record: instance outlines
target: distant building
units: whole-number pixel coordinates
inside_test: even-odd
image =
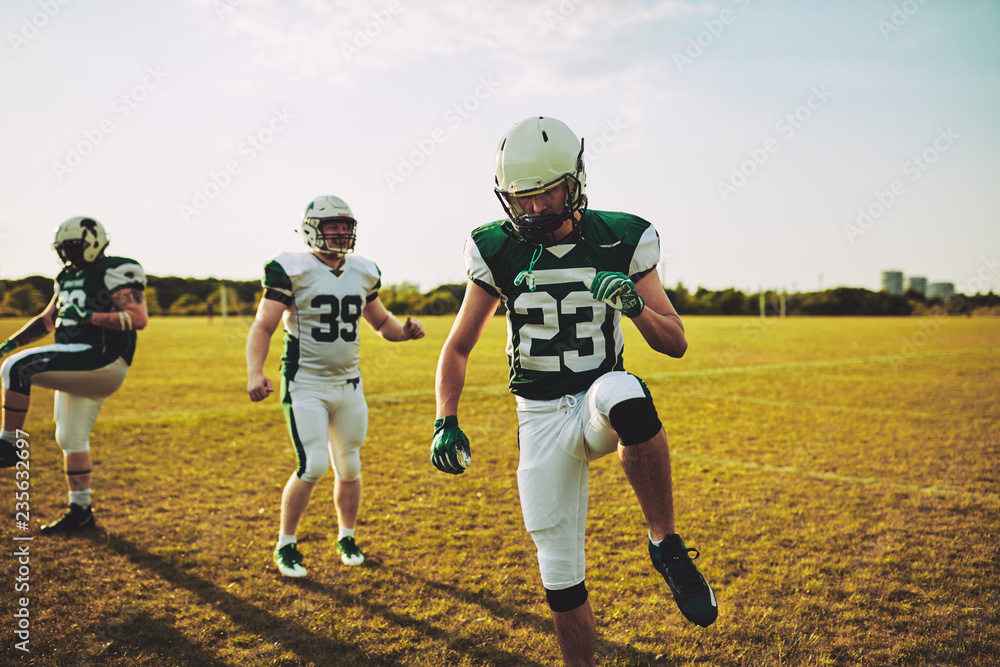
[[[927,295],[927,277],[910,276],[907,280],[907,291],[911,291],[916,292],[926,297]]]
[[[886,291],[893,295],[903,295],[903,273],[899,271],[883,271],[881,275],[881,290]]]
[[[946,282],[940,282],[938,283],[931,283],[927,289],[927,298],[934,298],[949,299],[955,294],[955,287],[954,283]]]

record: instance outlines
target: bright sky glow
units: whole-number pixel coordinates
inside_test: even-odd
[[[746,0],[692,3],[669,0],[571,0],[532,2],[193,0],[160,3],[117,0],[6,0],[0,9],[0,77],[4,88],[0,119],[0,278],[55,274],[59,264],[50,246],[55,225],[76,214],[97,217],[113,237],[109,253],[134,257],[155,275],[258,279],[266,259],[282,250],[306,248],[295,233],[305,204],[321,193],[344,197],[360,219],[358,252],[378,262],[385,283],[414,282],[424,289],[465,280],[462,246],[470,229],[504,215],[492,191],[494,149],[509,125],[533,114],[559,117],[588,142],[588,191],[592,208],[633,212],[655,223],[662,240],[661,276],[667,285],[803,290],[842,285],[878,288],[882,269],[996,291],[1000,281],[1000,3],[933,0],[813,2]]]

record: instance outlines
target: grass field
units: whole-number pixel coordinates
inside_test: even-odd
[[[534,550],[522,526],[515,483],[517,451],[512,398],[507,394],[502,319],[494,320],[474,353],[461,408],[461,422],[473,445],[473,465],[458,478],[436,472],[428,462],[435,362],[452,318],[423,318],[429,335],[421,341],[389,345],[365,331],[362,368],[371,415],[368,441],[363,449],[365,496],[357,539],[369,556],[363,568],[345,568],[336,557],[331,475],[320,483],[298,537],[311,577],[297,582],[280,577],[270,560],[278,524],[280,492],[294,464],[276,396],[256,405],[247,400],[243,346],[249,321],[154,319],[140,337],[138,356],[124,388],[108,401],[92,437],[97,530],[85,536],[41,538],[36,526],[58,516],[66,500],[59,448],[53,443],[52,392],[37,389],[29,415],[31,531],[15,531],[13,472],[0,478],[1,535],[9,554],[0,561],[0,663],[15,665],[557,665],[558,651],[535,567]],[[690,350],[680,362],[651,353],[626,323],[626,366],[649,383],[671,444],[679,532],[704,554],[698,563],[717,591],[721,611],[717,624],[703,630],[684,621],[646,555],[642,515],[613,456],[592,465],[587,581],[597,617],[601,665],[996,665],[1000,659],[1000,318],[790,319],[686,318]],[[15,608],[19,597],[30,597],[30,654],[14,649]],[[30,593],[14,593],[19,566],[11,552],[20,544],[30,544]],[[276,336],[267,368],[276,379],[280,336]],[[22,323],[0,319],[0,338]]]

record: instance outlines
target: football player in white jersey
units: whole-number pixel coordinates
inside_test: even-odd
[[[648,524],[648,551],[656,571],[663,576],[684,616],[697,625],[709,626],[718,616],[714,593],[692,561],[692,552],[675,532],[669,451],[666,436],[647,387],[639,378],[624,371],[621,318],[630,318],[651,349],[672,357],[682,357],[687,347],[683,326],[660,282],[656,267],[660,257],[659,238],[651,223],[628,213],[587,210],[582,142],[562,121],[534,116],[514,125],[503,137],[496,155],[496,191],[508,217],[473,230],[464,248],[470,281],[463,304],[440,356],[437,374],[437,417],[431,451],[431,462],[441,471],[460,475],[471,462],[470,443],[458,426],[457,412],[470,352],[502,300],[506,307],[511,391],[516,397],[518,424],[518,487],[525,527],[536,545],[540,574],[566,665],[594,665],[596,624],[585,584],[585,540],[589,462],[616,451]]]
[[[301,578],[307,574],[296,544],[296,529],[307,507],[315,484],[333,464],[335,476],[334,496],[339,528],[337,551],[345,565],[360,565],[365,559],[355,540],[355,529],[362,493],[360,448],[366,436],[368,411],[359,370],[359,322],[361,318],[385,340],[394,342],[419,339],[425,335],[422,325],[409,317],[402,323],[379,301],[380,272],[375,263],[354,253],[357,222],[346,202],[336,196],[321,196],[309,203],[300,227],[309,252],[279,254],[266,264],[262,284],[265,290],[247,340],[248,392],[252,401],[262,401],[275,390],[263,369],[272,335],[282,320],[284,325],[284,351],[281,362],[281,400],[298,465],[286,484],[282,497],[280,531],[273,558],[282,575]]]

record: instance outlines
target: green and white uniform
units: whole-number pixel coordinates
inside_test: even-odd
[[[144,290],[147,279],[142,268],[135,260],[119,257],[105,257],[82,269],[66,267],[56,276],[54,288],[57,295],[57,310],[67,303],[73,303],[96,313],[117,311],[111,296],[117,290],[128,287]],[[116,358],[120,356],[130,366],[134,355],[137,336],[135,331],[120,331],[92,325],[80,325],[76,322],[57,318],[55,322],[55,340],[57,344],[85,344],[90,346],[95,354]]]
[[[134,357],[137,337],[134,331],[119,331],[57,317],[55,324],[55,344],[27,349],[8,358],[0,370],[4,388],[28,396],[33,385],[55,390],[56,440],[69,453],[88,450],[90,433],[105,399],[121,386]],[[95,312],[116,312],[112,294],[121,288],[145,289],[146,277],[141,266],[131,258],[105,257],[81,269],[66,267],[57,275],[54,286],[58,308],[70,302]]]
[[[641,380],[625,372],[620,312],[593,298],[585,283],[599,271],[623,272],[636,282],[655,268],[660,259],[659,238],[651,224],[630,214],[587,210],[579,224],[584,238],[575,235],[570,242],[540,250],[517,240],[499,221],[474,229],[465,250],[469,278],[487,292],[502,299],[507,309],[507,354],[510,367],[510,391],[516,396],[519,446],[518,485],[524,524],[536,544],[541,579],[546,589],[561,591],[585,580],[584,540],[588,497],[588,462],[616,450],[619,438],[609,422],[609,411],[621,401],[648,396]]]
[[[311,253],[281,253],[266,264],[262,284],[265,289],[264,297],[284,304],[284,350],[281,363],[281,396],[290,434],[298,459],[297,475],[305,481],[314,482],[325,474],[332,460],[337,479],[351,481],[360,475],[359,451],[367,431],[367,410],[359,372],[360,354],[359,322],[366,304],[377,298],[380,285],[380,271],[375,263],[355,254],[346,255],[342,267],[335,271]]]
[[[659,238],[652,225],[639,217],[623,213],[587,211],[580,223],[586,239],[544,248],[531,270],[536,291],[529,290],[529,278],[515,285],[518,275],[528,270],[536,248],[515,239],[500,222],[489,223],[473,231],[466,245],[466,263],[470,278],[492,295],[501,297],[507,309],[508,336],[507,353],[510,366],[510,391],[515,395],[533,399],[552,399],[585,391],[598,377],[610,371],[623,369],[623,340],[620,327],[621,312],[593,298],[584,282],[600,271],[618,271],[637,281],[659,263]]]

